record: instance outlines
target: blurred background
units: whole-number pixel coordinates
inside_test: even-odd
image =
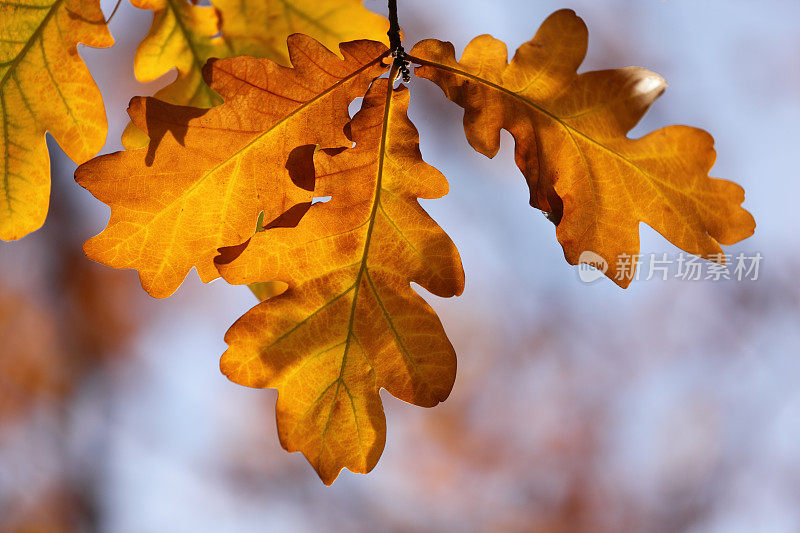
[[[587,285],[564,260],[550,221],[528,205],[527,186],[513,162],[512,141],[505,131],[500,154],[491,162],[467,146],[461,125],[462,112],[426,80],[413,79],[411,116],[421,133],[423,157],[449,177],[451,194],[423,204],[459,246],[468,278],[464,297],[446,300],[423,294],[439,313],[459,357],[459,373],[451,398],[433,410],[414,407],[383,394],[388,423],[387,446],[377,467],[368,477],[344,471],[332,487],[325,487],[302,456],[282,451],[274,427],[275,392],[248,389],[229,382],[217,369],[226,327],[257,301],[245,287],[200,283],[194,272],[172,298],[156,301],[140,290],[136,273],[105,268],[84,258],[79,245],[104,227],[109,210],[73,182],[74,164],[51,142],[53,186],[50,213],[44,229],[0,249],[0,531],[224,532],[344,530],[348,531],[731,532],[800,532],[800,289],[794,276],[800,264],[795,202],[800,195],[796,126],[800,121],[800,4],[795,0],[571,0],[399,0],[400,20],[408,46],[427,36],[452,41],[459,53],[472,37],[487,32],[508,43],[510,52],[533,35],[542,20],[555,9],[571,7],[589,24],[591,46],[583,70],[638,65],[662,74],[671,85],[633,135],[673,123],[700,126],[715,135],[719,161],[711,174],[741,183],[758,225],[755,236],[725,251],[764,256],[757,281],[640,280],[624,291],[605,279]],[[142,85],[132,77],[133,54],[153,16],[124,2],[110,25],[117,42],[112,50],[80,49],[103,93],[111,127],[104,153],[117,150],[130,96],[153,93],[173,77]],[[642,253],[676,256],[679,251],[651,229],[642,225]],[[366,0],[368,8],[385,14],[384,1]],[[116,2],[102,0],[107,15]]]

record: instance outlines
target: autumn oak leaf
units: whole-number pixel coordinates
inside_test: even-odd
[[[584,251],[593,251],[608,262],[607,276],[625,288],[634,276],[633,269],[620,269],[620,260],[639,253],[639,223],[643,221],[683,250],[709,259],[722,260],[720,244],[733,244],[753,234],[755,224],[751,215],[740,206],[744,199],[743,189],[730,181],[708,177],[715,160],[712,136],[702,130],[685,126],[668,126],[634,140],[626,136],[665,88],[663,78],[640,67],[576,73],[586,54],[588,35],[585,23],[570,10],[561,10],[548,17],[532,40],[522,45],[509,64],[505,43],[485,34],[471,41],[458,61],[452,43],[429,39],[416,44],[410,52],[411,61],[417,63],[416,75],[438,84],[448,98],[464,108],[464,127],[469,143],[477,151],[491,158],[499,151],[500,129],[507,129],[515,139],[515,160],[530,186],[530,204],[548,213],[557,225],[556,233],[569,263],[577,265]]]
[[[169,103],[206,108],[219,104],[223,99],[203,80],[202,69],[208,59],[247,55],[266,58],[285,66],[291,65],[287,39],[293,33],[302,33],[318,41],[332,51],[337,50],[339,43],[360,39],[372,40],[387,43],[388,20],[366,9],[360,0],[319,0],[312,2],[301,0],[214,0],[211,6],[199,6],[184,0],[131,0],[136,7],[153,10],[153,23],[147,35],[137,48],[133,71],[139,81],[148,82],[157,79],[173,69],[179,71],[176,80],[157,92],[154,97]],[[130,123],[122,137],[125,148],[136,148],[147,144],[146,134]]]
[[[18,239],[42,227],[48,210],[50,186],[50,163],[44,134],[49,131],[68,156],[79,164],[86,161],[102,148],[107,134],[107,122],[101,94],[77,51],[78,43],[100,48],[111,46],[114,42],[106,26],[104,16],[97,0],[36,0],[10,1],[0,0],[0,154],[0,240]]]
[[[505,44],[485,34],[471,41],[459,60],[451,43],[425,39],[404,56],[393,32],[394,53],[379,41],[361,40],[339,44],[340,55],[327,48],[343,38],[385,27],[380,17],[366,14],[360,0],[281,1],[213,0],[210,8],[177,0],[134,0],[136,5],[155,10],[154,26],[137,51],[137,74],[154,78],[177,66],[179,79],[154,98],[133,98],[128,111],[134,126],[124,138],[128,150],[95,158],[77,168],[76,180],[112,209],[107,227],[83,246],[88,257],[112,267],[137,269],[143,287],[154,297],[170,296],[194,267],[204,282],[222,276],[228,283],[248,285],[260,302],[229,328],[219,368],[230,380],[248,387],[278,389],[277,426],[283,448],[303,453],[327,485],[345,468],[366,474],[376,465],[385,444],[387,428],[379,389],[414,405],[433,406],[447,398],[455,381],[456,357],[438,316],[411,284],[440,297],[458,296],[465,287],[459,251],[445,232],[421,207],[418,200],[440,198],[449,191],[445,177],[421,158],[418,132],[408,117],[410,90],[395,84],[398,73],[407,78],[407,60],[417,65],[416,74],[437,84],[449,99],[464,108],[464,129],[471,147],[491,158],[498,153],[503,128],[515,138],[515,160],[529,185],[531,205],[548,213],[569,263],[606,260],[605,274],[623,288],[634,278],[633,259],[639,252],[639,224],[646,223],[683,250],[713,260],[724,261],[720,245],[735,243],[754,232],[753,217],[741,207],[745,195],[737,184],[708,176],[715,159],[712,137],[702,129],[671,125],[636,139],[627,136],[667,85],[659,75],[636,67],[577,73],[586,53],[588,35],[584,22],[568,9],[553,13],[509,61]],[[299,29],[321,37],[321,41],[300,33],[289,35],[285,51],[279,39]],[[360,111],[351,119],[348,106],[364,94]],[[244,54],[268,55],[264,59],[241,55],[203,62],[210,56]]]
[[[357,41],[341,44],[342,59],[311,38],[296,33],[288,41],[293,68],[283,67],[271,61],[244,56],[208,62],[203,74],[210,87],[226,99],[224,104],[209,110],[171,105],[153,98],[134,98],[128,111],[134,123],[151,137],[148,147],[101,156],[77,168],[76,181],[112,208],[107,228],[83,246],[89,258],[113,267],[137,269],[144,289],[155,297],[167,297],[175,291],[191,268],[196,267],[202,280],[208,281],[219,276],[213,262],[218,248],[242,243],[252,235],[260,212],[267,223],[281,216],[285,211],[313,200],[313,175],[302,169],[304,152],[313,152],[315,145],[331,148],[351,145],[343,129],[349,121],[348,106],[353,99],[362,95],[373,78],[385,71],[386,45],[371,41]]]
[[[330,200],[313,204],[295,228],[274,228],[256,234],[246,246],[226,251],[217,259],[220,272],[227,281],[239,284],[271,279],[287,283],[288,290],[257,305],[236,322],[225,335],[229,347],[221,359],[221,371],[236,383],[252,387],[278,389],[277,420],[281,444],[289,451],[302,451],[326,484],[331,484],[343,467],[365,474],[375,466],[384,446],[386,429],[379,389],[384,388],[396,397],[419,406],[432,406],[445,399],[453,386],[457,366],[454,351],[435,312],[410,286],[411,281],[442,298],[461,294],[465,280],[458,252],[451,240],[420,206],[417,198],[438,198],[448,193],[447,179],[421,159],[418,132],[408,118],[409,91],[402,86],[394,91],[385,77],[374,81],[351,125],[355,147],[342,151],[320,151],[315,155],[316,195]]]
[[[363,39],[381,42],[388,44],[387,32],[389,24],[386,18],[365,8],[362,0],[277,0],[213,0],[213,4],[221,14],[222,22],[221,29],[223,37],[237,55],[263,56],[283,65],[289,65],[289,51],[287,47],[287,38],[294,33],[301,33],[312,37],[331,50],[336,50],[341,42]]]
[[[171,103],[206,108],[219,104],[222,100],[203,80],[202,70],[207,60],[213,57],[226,57],[231,55],[230,45],[219,35],[220,17],[215,7],[194,5],[184,0],[131,0],[134,7],[153,10],[153,22],[147,34],[137,48],[134,59],[134,74],[140,82],[149,82],[157,79],[173,69],[177,69],[178,73],[176,80],[157,92],[155,96],[161,100]]]

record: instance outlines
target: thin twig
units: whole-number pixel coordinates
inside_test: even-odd
[[[402,45],[397,10],[397,0],[388,0],[389,19],[390,25],[389,29],[387,33],[390,41],[390,48],[393,50],[402,49]]]
[[[390,26],[387,34],[389,38],[391,51],[394,58],[394,62],[401,77],[405,83],[410,82],[410,72],[405,52],[402,45],[402,40],[397,11],[397,0],[388,0],[388,5]]]

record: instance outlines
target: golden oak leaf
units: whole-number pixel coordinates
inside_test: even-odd
[[[339,43],[359,39],[387,42],[388,23],[385,18],[371,12],[364,7],[361,0],[322,0],[313,2],[298,0],[213,0],[213,6],[196,6],[184,0],[132,0],[135,7],[154,10],[154,17],[151,29],[136,51],[134,70],[137,79],[144,82],[155,80],[174,68],[178,70],[177,80],[155,93],[155,97],[166,102],[197,107],[211,107],[221,102],[220,97],[203,80],[202,69],[207,59],[247,55],[266,58],[285,66],[289,66],[289,51],[286,44],[289,34],[302,33],[315,39],[331,50],[336,50]],[[128,148],[141,147],[147,143],[146,135],[130,123],[123,135],[123,143]]]
[[[363,0],[262,0],[258,1],[226,0],[212,0],[222,15],[222,33],[226,41],[230,43],[236,54],[263,56],[285,65],[289,59],[286,40],[293,33],[302,33],[314,38],[331,50],[335,50],[339,43],[359,39],[366,39],[388,43],[387,32],[389,25],[386,18],[370,11],[363,6]]]
[[[532,40],[522,45],[509,64],[505,44],[485,34],[470,42],[458,62],[452,43],[430,40],[421,41],[410,51],[411,60],[419,64],[415,73],[438,84],[450,100],[465,108],[464,127],[470,146],[490,158],[499,150],[500,129],[507,129],[515,139],[515,160],[529,184],[531,205],[549,213],[557,226],[556,234],[569,263],[578,264],[584,251],[594,251],[608,262],[607,276],[625,288],[633,277],[633,269],[624,267],[624,258],[639,254],[639,222],[648,224],[680,248],[702,257],[721,260],[720,244],[732,244],[753,234],[755,224],[751,215],[739,206],[744,200],[743,190],[732,182],[707,176],[715,160],[712,137],[704,131],[686,126],[669,126],[634,140],[626,136],[666,86],[663,78],[642,68],[631,68],[575,73],[586,53],[588,32],[582,20],[570,10],[561,10],[548,17]]]
[[[50,183],[49,157],[44,134],[49,131],[70,158],[80,163],[95,155],[104,144],[107,131],[106,117],[101,95],[90,74],[77,52],[78,42],[95,47],[109,47],[114,43],[97,0],[35,0],[13,1],[0,0],[0,159],[0,240],[11,240],[20,238],[42,226],[48,210]]]
[[[134,98],[128,111],[134,123],[152,138],[148,147],[100,156],[78,168],[75,180],[112,208],[107,229],[84,244],[87,257],[112,267],[137,269],[144,289],[155,297],[167,297],[176,290],[192,267],[196,267],[202,280],[209,281],[219,276],[213,263],[217,248],[242,243],[253,234],[256,219],[263,210],[265,221],[273,220],[292,207],[313,200],[313,175],[301,169],[304,152],[314,151],[314,144],[325,147],[350,146],[343,129],[350,119],[347,108],[352,100],[362,94],[373,78],[385,70],[383,59],[388,53],[386,46],[374,41],[355,41],[340,45],[344,60],[312,39],[296,33],[288,41],[294,68],[280,66],[268,60],[243,56],[208,62],[204,72],[207,83],[226,100],[226,104],[207,110],[172,105],[152,98]]]
[[[399,399],[422,406],[433,406],[447,397],[455,379],[456,363],[454,351],[434,310],[409,286],[412,281],[439,297],[460,295],[465,281],[459,255],[452,241],[419,205],[417,198],[439,198],[448,192],[447,180],[436,170],[422,161],[417,131],[407,116],[409,93],[404,86],[394,91],[384,78],[375,81],[350,126],[356,147],[339,152],[319,151],[315,158],[317,196],[331,196],[330,201],[314,203],[295,228],[275,228],[255,234],[247,246],[223,254],[217,261],[222,276],[232,284],[274,279],[288,284],[288,290],[255,306],[232,326],[225,337],[229,347],[221,359],[221,369],[231,380],[250,387],[278,388],[277,421],[281,444],[289,451],[302,451],[326,484],[331,484],[343,467],[365,474],[375,466],[385,443],[385,421],[378,389],[384,388]]]
[[[177,68],[178,74],[176,80],[155,93],[156,98],[169,103],[204,108],[213,107],[221,102],[221,98],[203,80],[203,68],[208,59],[215,57],[227,57],[235,55],[229,44],[219,34],[220,23],[218,11],[213,6],[198,6],[183,0],[131,0],[135,7],[153,10],[153,22],[149,31],[137,48],[134,60],[134,74],[140,82],[152,81]],[[129,123],[122,135],[123,146],[129,149],[145,146],[148,140],[146,134],[133,123]]]
[[[176,80],[156,93],[156,97],[166,102],[197,107],[211,107],[220,103],[221,99],[203,80],[202,69],[208,59],[214,57],[226,57],[233,55],[229,45],[219,34],[219,15],[214,7],[193,5],[183,0],[131,0],[135,7],[154,10],[153,23],[148,33],[137,48],[134,60],[134,72],[137,79],[143,82],[152,81],[177,68],[178,76]]]
[[[250,289],[259,301],[263,301],[283,293],[288,287],[287,283],[276,281],[267,281],[263,282],[257,282],[249,284]]]

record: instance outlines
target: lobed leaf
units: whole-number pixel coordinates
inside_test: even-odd
[[[344,132],[350,102],[363,93],[373,78],[387,69],[381,62],[388,52],[385,45],[371,41],[357,41],[341,44],[343,60],[309,37],[298,34],[289,38],[289,48],[294,68],[284,67],[265,59],[241,57],[210,61],[203,72],[208,83],[227,103],[209,110],[171,105],[152,98],[134,98],[128,111],[134,123],[152,138],[148,147],[100,156],[78,168],[75,180],[111,207],[111,218],[105,231],[85,243],[84,250],[90,258],[116,268],[138,269],[143,288],[156,297],[166,297],[175,291],[191,268],[196,267],[203,282],[218,277],[213,261],[217,248],[239,244],[253,235],[255,223],[261,212],[265,221],[276,219],[289,209],[313,200],[313,175],[303,169],[304,154],[313,151],[315,145],[334,147],[351,145]]]
[[[137,49],[134,64],[136,78],[144,82],[155,80],[174,68],[178,71],[177,79],[153,95],[160,100],[175,104],[206,108],[219,104],[222,98],[203,81],[202,68],[208,59],[247,55],[266,58],[285,66],[291,64],[286,40],[293,33],[302,33],[318,41],[330,50],[337,50],[339,43],[360,39],[373,40],[386,43],[388,23],[385,18],[367,10],[360,0],[320,0],[312,2],[301,0],[214,0],[212,6],[198,6],[183,0],[131,0],[136,7],[154,10],[153,22],[150,30]],[[126,148],[137,148],[147,144],[146,135],[130,123],[123,134],[123,143]]]
[[[421,160],[418,132],[408,118],[409,91],[404,87],[394,90],[387,79],[376,79],[351,124],[355,149],[316,153],[316,196],[331,196],[330,201],[313,204],[295,228],[276,228],[257,233],[245,247],[225,251],[217,260],[220,273],[230,283],[251,283],[264,280],[284,281],[289,289],[255,306],[232,326],[225,337],[229,347],[221,359],[221,370],[232,380],[246,386],[278,389],[277,420],[281,444],[289,451],[302,451],[326,484],[331,484],[343,467],[365,474],[374,467],[384,446],[386,429],[379,388],[415,405],[432,406],[445,399],[453,386],[456,368],[455,353],[434,311],[409,285],[413,281],[437,296],[450,297],[463,292],[464,276],[458,252],[450,239],[420,206],[417,198],[440,198],[449,190],[444,176]]]
[[[153,22],[147,34],[137,48],[134,60],[134,74],[139,81],[149,82],[157,79],[173,69],[178,71],[177,79],[156,93],[157,98],[170,103],[207,108],[221,103],[220,97],[204,82],[202,73],[203,67],[209,58],[233,56],[229,43],[219,35],[220,21],[219,13],[214,7],[195,5],[184,0],[131,0],[136,8],[153,10]]]
[[[50,166],[45,134],[49,131],[67,155],[77,163],[82,163],[97,153],[104,144],[107,132],[106,116],[100,92],[77,51],[78,42],[95,47],[109,47],[114,43],[97,0],[34,0],[12,1],[0,0],[0,160],[0,240],[18,239],[41,227],[47,215],[50,187]]]
[[[486,34],[471,41],[458,61],[452,44],[431,39],[420,42],[411,49],[412,61],[420,64],[415,73],[438,84],[448,98],[464,108],[464,128],[471,147],[490,158],[498,152],[501,128],[509,131],[515,139],[515,160],[530,186],[530,204],[550,214],[568,263],[578,264],[584,251],[596,252],[608,262],[607,276],[624,288],[633,280],[634,270],[624,267],[623,258],[639,254],[639,223],[643,221],[683,250],[707,258],[721,260],[720,244],[732,244],[752,235],[755,224],[751,215],[739,206],[745,200],[742,188],[732,182],[707,176],[715,160],[712,137],[704,131],[686,126],[668,126],[635,140],[625,136],[667,86],[660,76],[644,69],[632,68],[575,73],[586,53],[588,33],[583,22],[572,10],[561,10],[547,18],[533,39],[520,47],[509,64],[505,44]]]
[[[361,39],[372,40],[388,44],[387,32],[389,25],[386,18],[370,11],[363,4],[363,0],[259,0],[212,0],[222,15],[222,35],[237,55],[263,56],[283,65],[288,65],[289,56],[286,44],[288,37],[295,33],[302,33],[315,39],[331,50],[336,50],[339,43]]]

